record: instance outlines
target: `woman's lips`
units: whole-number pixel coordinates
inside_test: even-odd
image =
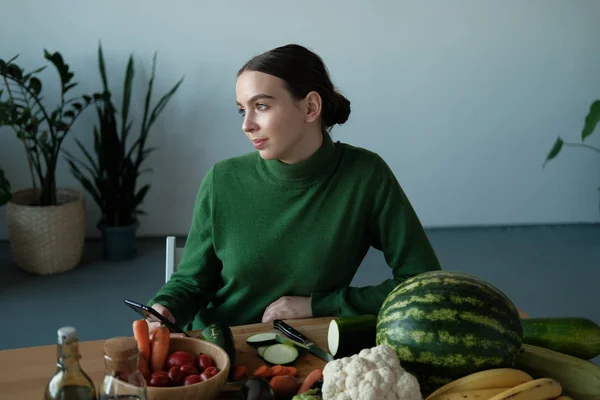
[[[254,139],[252,140],[253,144],[256,149],[259,149],[265,146],[268,139],[264,138],[265,139]]]

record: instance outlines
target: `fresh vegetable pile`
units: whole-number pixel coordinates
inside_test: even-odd
[[[600,367],[588,361],[600,355],[600,327],[596,322],[580,317],[533,318],[521,319],[515,306],[498,288],[474,276],[456,272],[435,271],[418,275],[399,284],[387,297],[377,315],[344,316],[332,319],[329,328],[327,342],[329,352],[336,358],[321,369],[313,369],[306,377],[298,375],[300,357],[310,352],[306,346],[276,332],[264,332],[247,337],[246,343],[255,349],[257,358],[265,362],[251,371],[233,361],[230,380],[240,385],[241,400],[470,400],[600,400]],[[225,349],[234,361],[236,352],[231,331],[226,327],[212,326],[203,332],[205,340],[209,340]],[[165,368],[170,365],[160,349],[161,333],[148,344],[140,341],[141,354],[148,354],[156,345],[158,357],[145,358],[148,374],[164,362]],[[175,362],[180,369],[193,358],[198,371],[199,355],[178,355]]]
[[[146,380],[149,386],[161,387],[184,386],[208,380],[215,376],[220,371],[216,367],[213,359],[208,354],[193,354],[183,351],[176,351],[169,354],[170,338],[170,330],[164,326],[156,329],[150,337],[146,320],[135,320],[133,324],[133,332],[140,351],[139,364],[140,371]]]
[[[390,292],[373,324],[374,316],[342,317],[333,319],[329,328],[328,343],[330,352],[342,356],[359,353],[356,349],[370,349],[374,343],[392,348],[403,369],[416,377],[422,394],[427,400],[478,399],[512,399],[580,399],[585,400],[600,399],[600,367],[588,361],[600,354],[600,325],[586,318],[578,317],[534,318],[521,319],[515,306],[501,291],[488,283],[473,276],[456,272],[436,271],[422,274],[407,280]],[[326,382],[329,369],[325,366],[324,375]],[[387,394],[394,393],[394,388],[388,387]],[[329,399],[324,393],[323,400]]]

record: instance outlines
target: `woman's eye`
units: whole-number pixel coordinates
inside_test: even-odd
[[[267,109],[267,105],[263,104],[259,104],[258,103],[257,108],[259,111],[263,111]]]
[[[245,110],[243,109],[238,109],[238,113],[241,114],[239,115],[243,117],[245,114]]]

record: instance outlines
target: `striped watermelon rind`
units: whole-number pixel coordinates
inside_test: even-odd
[[[417,377],[424,392],[432,391],[451,381],[478,371],[493,368],[514,366],[521,348],[523,330],[517,308],[507,296],[488,282],[469,274],[450,271],[430,271],[408,279],[393,289],[383,303],[377,318],[376,345],[386,344],[394,348],[403,367]]]

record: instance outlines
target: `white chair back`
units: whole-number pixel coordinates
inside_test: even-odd
[[[165,282],[168,282],[171,276],[177,269],[181,260],[183,253],[183,248],[176,247],[176,238],[173,236],[168,236],[166,239],[166,249],[165,272]]]

